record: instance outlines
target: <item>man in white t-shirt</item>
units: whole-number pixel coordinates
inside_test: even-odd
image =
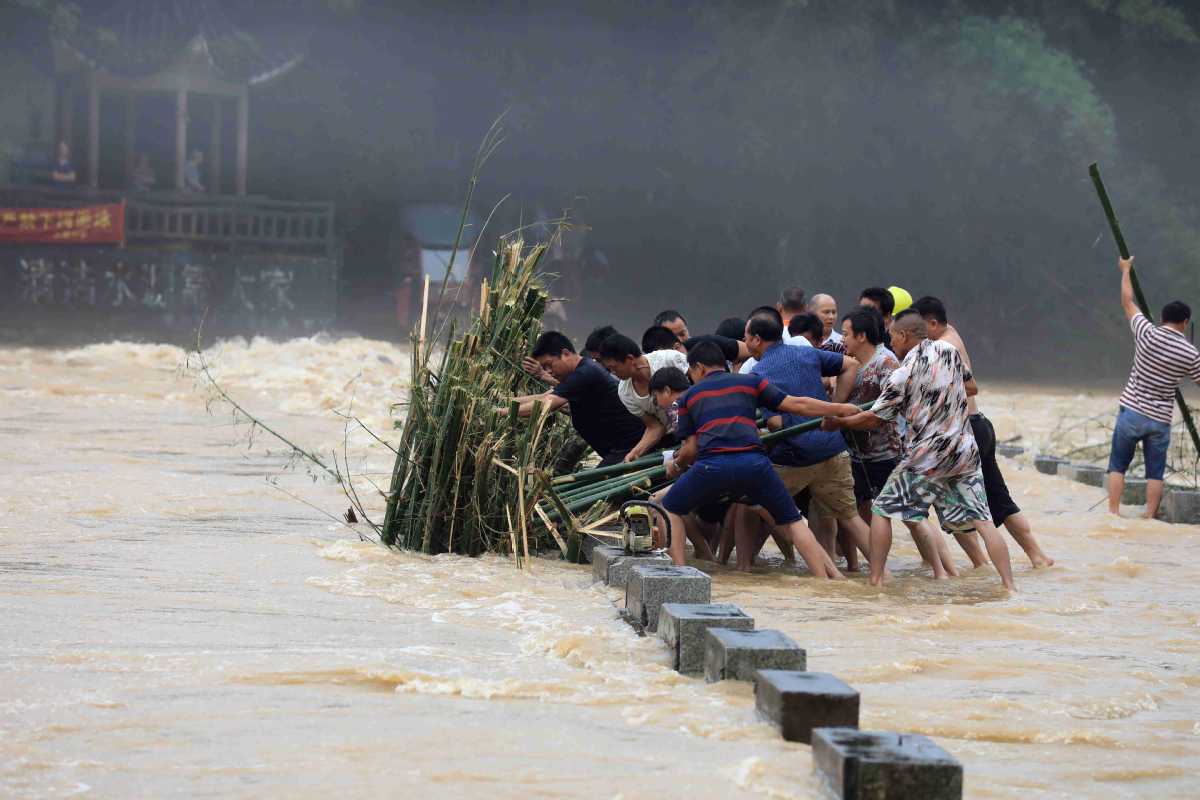
[[[650,390],[650,380],[658,370],[668,366],[687,371],[687,357],[676,350],[659,350],[645,354],[632,339],[616,333],[601,344],[599,356],[601,364],[619,380],[618,397],[629,413],[642,420],[645,430],[640,440],[626,455],[625,462],[632,461],[646,454],[671,434],[669,418],[666,411],[658,406]]]

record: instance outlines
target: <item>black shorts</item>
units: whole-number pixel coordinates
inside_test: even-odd
[[[987,500],[993,523],[999,528],[1007,518],[1021,511],[1012,498],[996,460],[996,438],[993,424],[983,414],[975,414],[970,417],[971,428],[979,451]]]
[[[852,461],[852,471],[854,479],[855,499],[861,502],[874,500],[879,494],[888,478],[899,462],[897,458],[874,461]]]

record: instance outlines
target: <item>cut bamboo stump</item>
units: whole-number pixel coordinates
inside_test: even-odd
[[[658,632],[673,653],[673,667],[682,674],[697,675],[704,672],[705,633],[708,629],[717,628],[736,630],[753,630],[755,620],[735,605],[723,603],[711,604],[664,603],[660,610]]]
[[[814,728],[858,728],[860,701],[859,692],[829,673],[769,669],[756,671],[754,678],[756,707],[757,712],[777,727],[785,740],[810,744]]]
[[[806,667],[806,651],[788,636],[777,630],[740,631],[736,630],[709,629],[705,631],[706,638],[704,668],[706,681],[712,683],[727,680],[752,681],[756,670],[765,669],[779,669],[804,671]]]
[[[861,731],[850,728],[817,728],[812,734],[812,749],[814,768],[830,786],[835,797],[850,800],[961,800],[963,789],[963,769],[961,763],[930,739],[920,735]]]

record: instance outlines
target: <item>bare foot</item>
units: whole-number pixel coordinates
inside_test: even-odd
[[[1047,555],[1043,552],[1040,551],[1029,556],[1033,566],[1036,569],[1044,568],[1052,566],[1055,564],[1055,560]]]

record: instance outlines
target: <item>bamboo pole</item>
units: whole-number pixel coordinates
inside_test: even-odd
[[[1130,254],[1117,217],[1101,177],[1097,162],[1089,165],[1089,172],[1109,224],[1121,258],[1129,260]],[[1181,391],[1177,386],[1175,390],[1175,400],[1197,453],[1200,453],[1200,435]],[[1131,265],[1129,274],[1136,301],[1140,309],[1149,321],[1153,323],[1154,317],[1143,293],[1136,271]]]
[[[424,355],[426,339],[427,321],[428,305],[430,289],[430,276],[425,274],[423,293],[418,346],[422,354]]]

